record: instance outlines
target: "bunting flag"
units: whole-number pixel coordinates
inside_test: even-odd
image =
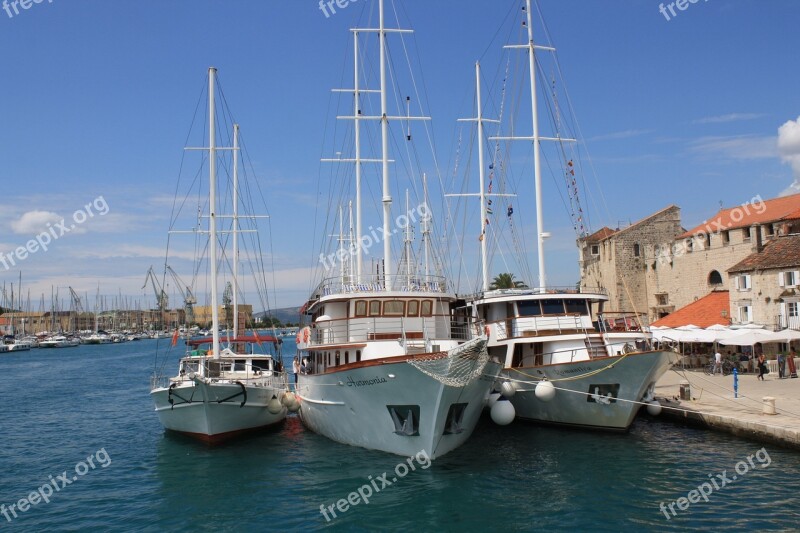
[[[487,206],[486,209],[486,213],[490,215],[494,213],[493,212],[491,208]]]
[[[490,199],[487,200],[488,205],[492,206],[490,205],[492,205],[492,200]]]
[[[479,237],[479,242],[482,242],[484,239],[484,234],[482,233]]]
[[[173,347],[177,345],[178,340],[179,336],[179,332],[177,328],[176,328],[173,334],[171,345]]]
[[[491,180],[488,187],[488,193],[491,193],[492,191],[493,183]]]
[[[513,212],[513,208],[510,204],[507,211],[507,216],[510,217],[512,216]]]

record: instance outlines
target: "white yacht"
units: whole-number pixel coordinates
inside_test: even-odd
[[[408,456],[424,451],[432,458],[442,456],[465,442],[475,428],[501,365],[488,357],[483,326],[455,312],[456,297],[443,276],[433,273],[428,259],[432,254],[429,210],[421,221],[425,261],[412,259],[411,226],[406,219],[403,254],[396,270],[391,251],[391,235],[400,231],[391,227],[391,194],[389,140],[389,122],[407,123],[428,118],[411,115],[410,106],[402,114],[387,109],[387,37],[409,30],[387,29],[384,23],[384,1],[378,1],[378,28],[353,29],[355,51],[354,88],[341,90],[353,94],[353,116],[341,117],[352,122],[352,158],[336,157],[329,162],[355,164],[354,181],[342,186],[355,187],[355,227],[352,222],[345,238],[340,207],[339,275],[325,277],[312,293],[302,312],[312,323],[296,334],[304,371],[299,377],[298,396],[302,421],[309,429],[341,443]],[[377,164],[383,185],[381,219],[383,226],[383,256],[371,272],[363,263],[365,253],[361,198],[362,166]],[[363,64],[361,45],[371,34],[380,48],[377,64]],[[380,139],[370,145],[360,139],[369,122],[380,123]],[[378,147],[380,157],[362,157],[362,144]],[[379,79],[370,79],[363,72],[380,72]],[[375,108],[371,113],[367,95],[373,94]],[[410,129],[399,136],[404,141],[411,141]],[[406,218],[410,215],[407,192]],[[377,85],[373,89],[364,88],[370,83]],[[422,205],[427,208],[427,193]]]
[[[677,359],[675,352],[654,350],[645,317],[633,313],[614,315],[603,311],[608,298],[602,290],[583,287],[566,289],[548,286],[545,274],[544,240],[550,235],[544,230],[541,143],[559,143],[558,155],[569,186],[574,188],[574,166],[564,145],[575,141],[558,131],[548,136],[540,134],[537,100],[539,93],[537,86],[538,54],[554,52],[552,47],[534,45],[531,0],[526,0],[521,27],[527,30],[527,42],[505,47],[527,52],[528,73],[521,84],[529,90],[533,135],[494,136],[496,154],[504,152],[499,143],[521,141],[532,146],[533,161],[521,166],[521,172],[532,168],[535,194],[536,234],[528,240],[537,244],[538,288],[512,287],[495,290],[490,286],[487,247],[501,242],[500,230],[489,228],[492,200],[495,209],[508,219],[507,226],[512,229],[512,194],[492,192],[491,174],[486,186],[485,167],[507,172],[510,164],[493,160],[489,166],[484,161],[484,123],[498,123],[482,116],[479,68],[476,64],[478,117],[469,120],[477,124],[479,144],[480,191],[477,195],[480,201],[480,252],[481,286],[478,292],[465,298],[466,307],[475,318],[485,322],[489,330],[488,349],[490,356],[505,362],[496,390],[503,392],[501,401],[493,406],[492,418],[501,423],[509,423],[515,417],[538,422],[613,430],[627,430],[643,402],[651,402],[655,383]],[[582,224],[582,210],[578,207],[574,225]],[[558,127],[561,119],[558,115],[550,123]],[[546,103],[550,109],[557,103],[554,98]],[[528,265],[522,253],[519,265]],[[518,235],[512,239],[526,240]]]
[[[233,154],[233,215],[227,216],[218,212],[216,199],[217,191],[216,170],[218,151],[226,148],[217,148],[215,103],[216,69],[210,68],[208,72],[209,132],[208,156],[209,174],[208,225],[211,308],[212,309],[212,338],[189,341],[188,347],[193,348],[180,359],[177,376],[167,377],[159,372],[152,379],[151,394],[159,420],[167,430],[178,432],[212,443],[226,440],[239,434],[267,427],[282,422],[290,409],[296,410],[298,406],[288,391],[286,374],[270,354],[255,352],[254,347],[267,345],[273,338],[245,337],[239,334],[238,292],[232,292],[233,336],[223,345],[220,338],[219,289],[218,256],[225,250],[218,250],[219,238],[218,219],[230,219],[233,245],[233,257],[239,258],[238,247],[239,222],[238,207],[241,200],[238,191],[238,124],[233,125],[233,149],[228,152]],[[232,285],[238,287],[238,261],[233,261]],[[175,329],[172,345],[177,345],[179,332]]]

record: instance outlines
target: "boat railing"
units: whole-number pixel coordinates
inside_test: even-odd
[[[380,275],[363,275],[358,278],[354,276],[339,276],[325,279],[319,284],[314,292],[314,299],[334,294],[353,294],[386,291],[385,277]],[[446,278],[442,276],[405,276],[397,275],[392,277],[392,292],[424,292],[443,293],[447,292]]]
[[[505,319],[488,322],[494,324],[497,340],[504,340],[509,338],[532,337],[548,335],[555,335],[581,333],[587,333],[585,320],[589,320],[585,315],[576,314],[572,315],[514,316]]]
[[[602,295],[607,296],[608,293],[606,289],[598,287],[557,286],[555,287],[537,288],[533,287],[498,289],[467,294],[459,294],[458,296],[468,301],[480,300],[487,297],[500,296],[509,296],[534,295],[538,294],[545,295],[551,295],[565,294],[569,295],[580,294]]]
[[[448,315],[432,315],[425,317],[365,317],[336,319],[317,321],[311,328],[311,341],[315,344],[332,344],[355,343],[383,340],[399,340],[410,343],[422,343],[431,339],[453,339],[468,340],[482,331],[474,320],[463,317],[455,317]]]
[[[642,313],[626,312],[605,312],[598,315],[595,327],[599,332],[604,333],[634,332],[645,331],[649,331],[649,323],[648,316]]]

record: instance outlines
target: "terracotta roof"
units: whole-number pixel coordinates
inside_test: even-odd
[[[741,205],[719,211],[713,218],[689,230],[682,235],[678,239],[691,237],[696,234],[714,233],[718,231],[748,227],[754,224],[761,224],[778,221],[784,219],[793,219],[792,215],[800,215],[800,193],[788,196],[775,198],[757,203],[751,201]]]
[[[706,328],[716,324],[729,325],[730,308],[729,297],[729,291],[715,291],[666,316],[652,323],[651,326],[664,326],[673,328],[692,324],[702,328]],[[725,310],[725,316],[722,315]]]
[[[584,241],[588,243],[593,243],[600,242],[605,239],[616,233],[616,230],[606,227],[601,228],[601,229],[586,237],[585,237]]]
[[[781,218],[781,220],[796,220],[800,219],[800,208],[798,208],[798,209],[788,214]]]
[[[772,239],[766,242],[761,252],[757,252],[750,255],[729,269],[729,273],[743,272],[755,270],[763,270],[787,268],[792,268],[800,266],[800,234],[791,234],[793,235],[782,236]]]

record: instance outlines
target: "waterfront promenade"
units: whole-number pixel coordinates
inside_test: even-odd
[[[770,372],[762,383],[754,374],[739,375],[738,398],[734,397],[733,376],[707,375],[701,371],[676,369],[668,372],[658,381],[655,391],[656,397],[663,406],[662,417],[696,423],[717,430],[729,432],[735,435],[794,448],[800,450],[800,378],[779,379],[777,373]],[[774,398],[776,415],[764,414],[764,397]],[[682,381],[689,381],[692,400],[679,399]]]

